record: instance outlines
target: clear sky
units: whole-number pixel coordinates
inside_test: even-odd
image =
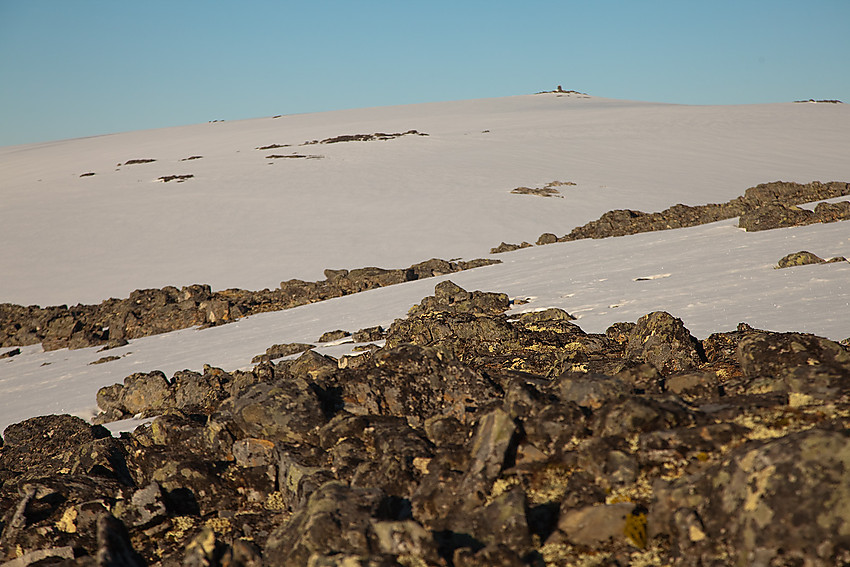
[[[850,100],[850,0],[487,0],[359,0],[260,1],[256,0],[0,0],[0,146],[202,122],[351,108],[517,95],[563,87],[603,97],[689,104],[726,104],[780,102],[812,98]]]

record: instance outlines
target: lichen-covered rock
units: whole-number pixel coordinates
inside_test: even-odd
[[[368,557],[377,546],[376,535],[372,526],[372,520],[377,519],[383,495],[378,489],[349,488],[345,483],[334,481],[323,485],[310,496],[304,508],[295,513],[288,522],[276,529],[269,537],[264,554],[264,563],[271,566],[300,567],[320,558],[342,554]]]
[[[410,309],[409,315],[437,312],[483,314],[500,314],[510,309],[510,301],[506,294],[475,291],[470,293],[448,279],[435,286],[435,295],[424,298],[419,304]]]
[[[684,326],[681,320],[665,312],[654,312],[640,318],[630,333],[626,351],[627,356],[641,359],[654,366],[664,374],[689,370],[700,366],[704,361],[704,356],[700,351],[700,345]]]
[[[136,564],[136,551],[148,565],[468,565],[588,564],[637,565],[836,565],[850,562],[849,498],[844,495],[850,461],[850,352],[846,345],[810,335],[759,331],[745,324],[696,342],[678,320],[665,313],[651,313],[636,323],[616,324],[603,334],[585,334],[562,309],[550,309],[506,317],[504,296],[466,291],[446,281],[406,318],[393,323],[386,345],[355,359],[325,357],[313,351],[273,364],[268,356],[251,369],[228,373],[205,365],[202,372],[180,371],[170,380],[160,373],[140,374],[101,391],[97,399],[117,417],[134,410],[159,417],[118,439],[71,416],[48,416],[9,426],[0,453],[0,561],[95,564],[101,556],[119,564]],[[181,302],[203,301],[208,290],[136,294],[141,303],[179,311]],[[328,272],[328,287],[350,272]],[[420,268],[441,271],[439,261]]]
[[[565,401],[572,402],[579,406],[591,409],[597,409],[610,400],[616,400],[631,393],[631,388],[621,380],[603,375],[570,372],[562,375],[553,382],[551,388],[557,391],[559,398]]]
[[[656,502],[649,513],[656,530],[669,533],[679,547],[679,564],[689,566],[725,562],[737,565],[773,565],[777,562],[822,566],[842,564],[850,558],[850,518],[847,514],[850,504],[850,439],[845,431],[812,429],[764,442],[750,442],[732,451],[718,464],[696,474],[667,483],[660,480],[655,486]]]
[[[536,245],[540,246],[555,243],[559,240],[556,235],[552,233],[543,233],[536,242]]]
[[[666,429],[695,424],[700,416],[675,397],[657,399],[647,397],[631,396],[620,402],[609,402],[596,413],[593,428],[596,435],[601,437],[612,436],[619,436],[626,437],[634,433]]]
[[[821,222],[833,222],[846,220],[850,219],[850,202],[846,201],[833,203],[823,202],[816,205],[814,212]]]
[[[0,469],[14,474],[17,482],[52,474],[93,474],[127,483],[132,482],[127,471],[124,449],[103,427],[90,425],[79,418],[67,415],[34,417],[7,427],[4,432],[5,443],[0,450]]]
[[[331,357],[319,354],[313,350],[307,350],[287,367],[289,372],[293,375],[306,380],[315,381],[321,381],[336,373],[339,369],[339,365],[337,361]]]
[[[351,336],[351,333],[347,331],[337,329],[339,330],[328,331],[322,334],[317,341],[323,343],[327,342],[336,341]]]
[[[315,345],[303,343],[287,343],[285,344],[275,344],[268,348],[264,354],[255,356],[252,360],[253,365],[254,364],[264,361],[269,361],[291,355],[300,353],[315,347]]]
[[[396,521],[379,520],[373,521],[372,526],[379,551],[384,554],[397,556],[400,563],[428,565],[437,565],[441,564],[436,543],[432,535],[420,525],[412,520]]]
[[[419,426],[434,415],[450,415],[462,422],[473,420],[477,417],[476,410],[499,397],[499,388],[480,374],[459,362],[450,352],[431,347],[404,344],[396,347],[385,349],[375,355],[373,368],[368,370],[364,380],[346,380],[341,384],[342,396],[346,411],[358,414],[389,415],[407,418],[410,423]]]
[[[801,252],[792,253],[785,256],[778,261],[777,268],[785,268],[804,265],[824,263],[823,259],[812,253],[807,251],[799,251]]]
[[[165,498],[160,487],[155,481],[146,486],[130,493],[128,498],[118,500],[112,510],[113,514],[127,526],[134,527],[148,528],[164,521],[167,517]]]
[[[292,443],[304,442],[314,437],[325,419],[320,400],[307,381],[299,378],[281,380],[274,384],[261,383],[253,386],[238,398],[229,398],[222,406],[222,410],[230,413],[242,436]]]
[[[231,376],[220,369],[206,366],[203,374],[189,371],[183,371],[175,373],[172,379],[171,388],[174,394],[174,407],[188,413],[210,414],[218,407],[221,402],[229,396],[227,388],[231,380]]]
[[[98,403],[102,411],[117,409],[126,414],[132,415],[139,414],[155,415],[170,407],[174,407],[173,392],[171,384],[163,373],[159,371],[155,371],[148,373],[135,373],[125,378],[123,387],[119,389],[108,387],[98,398]]]
[[[776,202],[766,204],[740,215],[738,226],[749,232],[796,226],[800,226],[820,222],[817,216],[813,211]]]
[[[786,375],[801,367],[815,367],[820,371],[844,377],[850,368],[850,353],[838,343],[811,334],[793,333],[779,333],[763,331],[754,331],[743,337],[738,344],[737,355],[743,374],[748,377]]]
[[[352,415],[342,412],[322,428],[319,434],[321,446],[325,448],[331,467],[340,477],[351,478],[351,486],[368,486],[380,488],[385,494],[400,498],[408,498],[415,489],[422,473],[421,464],[429,461],[433,454],[433,446],[420,430],[410,427],[405,419],[391,416],[378,416]]]

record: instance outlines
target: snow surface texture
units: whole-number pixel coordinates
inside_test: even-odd
[[[262,289],[291,278],[322,279],[323,268],[400,267],[431,258],[482,257],[499,242],[535,241],[543,231],[561,235],[615,207],[657,212],[678,202],[692,205],[727,201],[754,184],[770,181],[850,180],[850,106],[793,104],[693,107],[546,94],[495,99],[371,109],[199,125],[0,149],[0,259],[0,301],[24,304],[95,303],[110,296],[125,297],[135,288],[208,283],[214,288]],[[672,312],[700,339],[744,321],[759,328],[811,332],[837,340],[850,336],[850,263],[772,269],[785,254],[806,249],[824,258],[850,255],[850,222],[747,233],[733,219],[700,227],[535,247],[496,256],[505,263],[447,276],[464,288],[498,291],[531,301],[514,309],[518,312],[556,306],[573,313],[584,331],[600,332],[615,321],[632,321],[655,309]],[[276,342],[314,342],[325,331],[389,324],[446,278],[433,278],[259,316],[205,330],[190,329],[134,340],[127,346],[100,353],[95,348],[44,353],[39,345],[22,348],[22,355],[0,360],[0,427],[48,412],[93,416],[96,390],[134,372],[200,370],[204,362],[228,370],[250,367],[251,358]],[[429,134],[377,141],[297,146],[303,142],[350,134],[413,130]],[[554,180],[577,183],[561,188],[562,200],[510,194],[518,186],[544,186]],[[349,351],[350,343],[318,349],[335,357]],[[266,159],[292,153],[324,156],[320,159]],[[161,175],[195,175],[181,183],[156,181]],[[90,366],[104,355],[120,356],[118,360]],[[156,162],[116,166],[129,160],[148,158]],[[270,150],[254,149],[269,144],[293,144]]]

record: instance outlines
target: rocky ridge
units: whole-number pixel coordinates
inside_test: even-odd
[[[711,204],[692,206],[677,204],[661,212],[649,213],[626,209],[608,211],[598,219],[575,228],[569,233],[560,237],[552,233],[543,233],[535,244],[540,245],[591,238],[597,239],[655,231],[696,226],[740,216],[739,227],[751,232],[770,229],[846,220],[850,219],[850,202],[819,203],[812,212],[796,205],[838,197],[850,194],[850,183],[832,181],[827,183],[815,181],[807,184],[777,181],[747,188],[744,195],[721,204]],[[532,245],[526,242],[518,245],[502,242],[498,247],[491,249],[491,253],[507,252]]]
[[[388,269],[369,267],[350,270],[325,270],[325,280],[311,282],[295,279],[283,281],[278,289],[255,291],[236,289],[212,291],[209,285],[169,286],[159,289],[134,290],[126,299],[108,299],[97,305],[55,306],[50,307],[24,306],[7,303],[0,304],[0,347],[19,346],[41,343],[45,351],[63,348],[82,348],[99,345],[110,347],[125,345],[127,340],[200,325],[218,325],[257,313],[280,310],[394,284],[436,276],[493,264],[500,261],[488,259],[452,262],[439,259],[431,259],[403,269]]]
[[[0,560],[6,565],[53,564],[74,565],[512,566],[527,565],[834,565],[850,563],[850,495],[850,352],[847,346],[810,334],[765,332],[746,325],[697,341],[674,315],[658,311],[598,334],[585,333],[560,308],[508,315],[511,302],[505,294],[465,290],[446,280],[385,332],[386,346],[337,360],[308,350],[295,359],[262,360],[251,371],[227,372],[210,366],[196,372],[134,374],[98,393],[104,420],[135,414],[160,416],[119,439],[70,415],[38,417],[7,427],[0,450]]]

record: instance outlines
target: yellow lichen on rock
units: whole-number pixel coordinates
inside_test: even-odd
[[[76,508],[72,506],[67,509],[66,510],[60,519],[56,524],[57,529],[67,533],[77,533],[77,528],[75,521],[78,515],[78,512]]]

